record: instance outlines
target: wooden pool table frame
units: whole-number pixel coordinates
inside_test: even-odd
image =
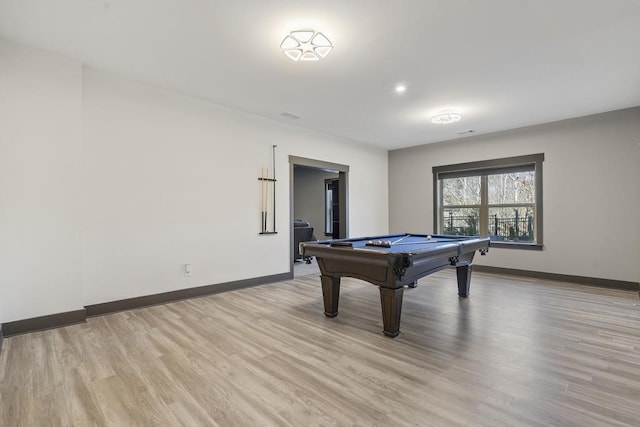
[[[435,239],[441,238],[448,241],[426,246],[420,249],[395,252],[376,249],[331,246],[331,242],[358,242],[364,240],[392,240],[411,233],[380,236],[353,239],[329,240],[314,242],[305,242],[300,244],[300,252],[305,256],[315,256],[320,269],[324,304],[324,312],[327,317],[337,317],[341,277],[351,277],[363,280],[379,287],[381,301],[383,322],[383,331],[386,336],[396,337],[399,332],[404,286],[415,287],[418,279],[445,268],[452,266],[456,267],[458,286],[458,296],[469,297],[472,262],[477,249],[484,256],[488,251],[491,240],[487,237],[448,236],[431,235]],[[414,236],[427,238],[427,235],[410,234]]]

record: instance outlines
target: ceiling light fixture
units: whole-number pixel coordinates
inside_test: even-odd
[[[404,93],[406,90],[406,86],[402,84],[398,84],[395,89],[396,93]]]
[[[328,38],[321,33],[311,29],[304,29],[300,30],[292,31],[285,37],[280,46],[284,54],[295,61],[317,61],[327,56],[333,47]]]
[[[461,115],[452,111],[446,110],[448,111],[442,111],[435,115],[431,117],[431,122],[437,124],[447,124],[459,121],[462,117]]]

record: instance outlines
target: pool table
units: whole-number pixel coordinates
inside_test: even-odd
[[[484,255],[488,252],[490,241],[489,237],[454,236],[415,234],[406,233],[370,237],[306,242],[300,243],[300,253],[305,257],[315,256],[320,269],[324,304],[324,312],[327,317],[337,317],[341,277],[351,277],[363,280],[379,287],[381,301],[383,322],[383,331],[386,336],[396,337],[399,332],[404,286],[415,287],[418,279],[449,266],[456,266],[459,297],[468,297],[469,293],[472,263],[476,250]]]

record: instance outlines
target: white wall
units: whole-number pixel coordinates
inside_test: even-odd
[[[82,308],[81,266],[82,262],[81,170],[82,147],[81,142],[81,67],[78,62],[38,50],[28,49],[0,39],[0,322],[64,312]]]
[[[83,89],[86,182],[85,303],[90,304],[186,288],[283,273],[290,269],[289,226],[289,171],[288,158],[289,154],[351,165],[355,171],[351,175],[351,222],[354,233],[366,233],[388,229],[388,214],[383,209],[372,216],[365,206],[371,203],[387,206],[386,178],[387,155],[385,150],[358,147],[318,134],[216,106],[166,91],[126,81],[95,70],[84,69]],[[277,235],[260,236],[260,184],[258,180],[263,166],[271,166],[272,144],[277,144],[276,154],[277,176]],[[368,180],[376,180],[383,190],[371,200],[360,190]],[[373,176],[367,165],[373,165],[386,173],[382,179]],[[192,276],[185,279],[182,268],[185,263],[192,263]]]
[[[543,174],[543,209],[544,251],[492,249],[487,257],[477,257],[477,263],[492,266],[636,282],[640,280],[640,108],[635,108],[464,139],[459,141],[426,145],[389,152],[390,231],[430,232],[433,227],[433,214],[432,167],[451,164],[538,153],[544,153]]]
[[[326,238],[324,233],[325,219],[325,179],[338,178],[338,174],[321,170],[302,167],[299,167],[294,169],[294,217],[308,221],[314,229],[314,236],[318,239],[322,239]]]
[[[352,233],[387,232],[388,212],[370,207],[387,205],[387,153],[383,150],[360,146],[347,141],[228,109],[82,67],[80,62],[0,39],[0,323],[79,309],[86,305],[192,287],[284,273],[290,270],[289,209],[289,155],[350,165],[350,220]],[[272,145],[277,143],[277,235],[260,236],[260,174],[262,166],[271,166]],[[192,277],[185,278],[183,272],[185,262],[193,265]],[[366,191],[370,181],[381,190],[373,196]]]

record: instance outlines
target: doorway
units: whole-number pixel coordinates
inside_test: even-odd
[[[291,273],[293,271],[298,251],[296,246],[294,224],[299,227],[301,224],[313,228],[313,240],[344,238],[348,237],[348,178],[349,166],[294,156],[289,156],[290,170],[290,199]]]

